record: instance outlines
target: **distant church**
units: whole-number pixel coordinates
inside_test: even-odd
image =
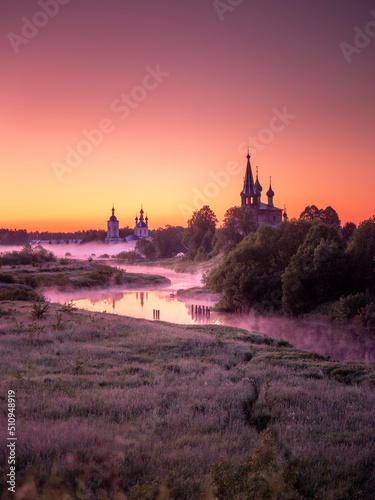
[[[114,206],[113,205],[112,211],[112,215],[108,221],[107,222],[107,236],[105,239],[105,243],[118,243],[122,241],[124,241],[119,236],[119,222],[114,214],[115,210]]]
[[[270,179],[270,183],[269,188],[266,194],[268,198],[268,202],[267,204],[260,202],[262,189],[258,177],[258,167],[257,170],[255,184],[254,182],[250,160],[250,156],[248,152],[246,171],[244,181],[243,189],[240,194],[241,198],[241,207],[247,207],[253,210],[257,227],[258,227],[262,224],[268,224],[273,227],[277,227],[283,219],[287,221],[287,215],[284,207],[284,211],[280,208],[275,207],[273,202],[274,192],[271,186],[271,176]]]
[[[138,218],[137,214],[135,218],[135,223],[134,234],[130,235],[125,238],[126,241],[136,241],[140,239],[146,239],[151,240],[151,237],[149,236],[148,229],[148,219],[147,214],[145,218],[144,216],[144,212],[142,204],[141,206],[140,214],[139,218]]]
[[[135,219],[135,224],[134,235],[138,237],[140,239],[149,237],[148,232],[148,219],[147,214],[145,218],[144,218],[143,214],[144,214],[143,206],[141,206],[139,221],[137,215]]]

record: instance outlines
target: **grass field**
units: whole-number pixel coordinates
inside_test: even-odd
[[[331,500],[372,499],[375,488],[375,394],[375,365],[367,363],[339,363],[295,349],[285,342],[235,328],[216,326],[183,326],[84,311],[52,304],[39,320],[34,318],[32,302],[0,302],[0,350],[2,429],[6,429],[6,395],[9,388],[16,391],[16,416],[17,498],[50,500],[55,499],[177,499],[308,499]],[[1,459],[2,499],[15,498],[5,491],[7,467]],[[1,449],[6,451],[6,432],[1,432]]]
[[[101,263],[84,261],[72,261],[62,258],[60,262],[45,263],[37,265],[2,266],[0,273],[0,300],[17,299],[24,294],[27,301],[26,292],[39,291],[49,288],[53,288],[63,291],[70,291],[85,288],[106,288],[115,286],[124,285],[129,288],[134,287],[149,287],[169,284],[170,280],[163,276],[151,274],[129,273],[116,267],[105,265]],[[18,296],[14,298],[15,290],[18,290]]]

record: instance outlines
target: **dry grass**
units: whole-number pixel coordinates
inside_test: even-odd
[[[358,363],[342,364],[300,351],[265,336],[230,327],[202,326],[186,327],[159,322],[155,323],[114,315],[74,311],[59,312],[59,305],[51,305],[46,319],[31,319],[32,303],[0,303],[0,331],[1,401],[5,408],[5,392],[12,387],[16,392],[17,444],[17,480],[19,499],[112,498],[144,499],[214,499],[216,494],[221,499],[271,498],[371,499],[375,488],[374,386],[375,372],[373,364]],[[262,496],[251,497],[248,489],[259,476],[258,469],[268,470],[268,486]],[[5,433],[1,433],[1,449],[6,450]],[[8,472],[1,461],[1,478]],[[0,424],[6,429],[5,417]]]

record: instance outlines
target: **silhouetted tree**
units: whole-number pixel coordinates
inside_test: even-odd
[[[207,255],[213,250],[213,237],[215,233],[216,223],[218,222],[214,213],[208,205],[205,205],[199,210],[194,211],[192,218],[188,220],[188,226],[184,233],[183,242],[188,248],[187,257],[191,259],[195,258],[199,250],[198,258],[201,259],[207,258]]]
[[[329,206],[324,209],[320,209],[314,205],[306,207],[299,217],[300,220],[319,220],[327,224],[335,226],[337,229],[340,228],[341,223],[338,215],[336,211],[330,206]]]
[[[357,227],[355,223],[351,222],[347,222],[342,229],[342,233],[344,241],[347,244],[354,233]]]
[[[157,257],[165,258],[174,257],[178,253],[184,250],[185,248],[182,242],[184,232],[184,228],[180,226],[169,226],[169,225],[164,228],[160,228],[152,232],[153,243],[156,249],[156,253]]]
[[[248,235],[251,233],[256,231],[256,223],[253,211],[242,207],[232,207],[227,210],[224,216],[223,223],[218,234],[219,241],[226,252],[230,251]]]
[[[147,259],[154,259],[156,256],[156,250],[155,245],[150,241],[145,239],[141,239],[137,241],[135,246],[135,250],[141,254]]]
[[[132,235],[134,232],[134,228],[129,228],[127,225],[126,227],[120,228],[119,231],[119,237],[123,239],[124,238],[127,236]]]
[[[341,235],[335,227],[320,223],[312,226],[305,240],[291,260],[282,277],[282,304],[284,312],[294,315],[309,312],[320,304],[332,300],[338,299],[348,288],[348,273],[349,269],[347,256],[345,254]]]
[[[353,278],[353,291],[363,291],[367,288],[375,288],[375,215],[373,217],[360,223],[352,236],[348,246],[347,251],[351,261],[352,266],[352,270],[351,274]]]
[[[26,230],[20,230],[0,229],[0,245],[26,245],[28,242],[28,235]]]

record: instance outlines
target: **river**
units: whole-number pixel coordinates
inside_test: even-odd
[[[144,266],[117,265],[132,272],[148,273],[164,275],[171,280],[171,285],[148,289],[123,289],[119,288],[108,290],[84,290],[66,293],[51,290],[44,293],[49,301],[64,303],[73,300],[77,307],[94,311],[111,313],[152,320],[158,317],[155,311],[159,311],[159,320],[182,324],[202,324],[209,323],[233,326],[264,333],[272,337],[286,340],[298,348],[323,355],[339,361],[375,361],[375,331],[351,325],[337,325],[322,321],[305,320],[276,316],[240,315],[210,311],[208,316],[207,309],[215,304],[217,297],[208,295],[202,298],[179,296],[177,290],[201,285],[201,274],[178,273],[169,269]]]

